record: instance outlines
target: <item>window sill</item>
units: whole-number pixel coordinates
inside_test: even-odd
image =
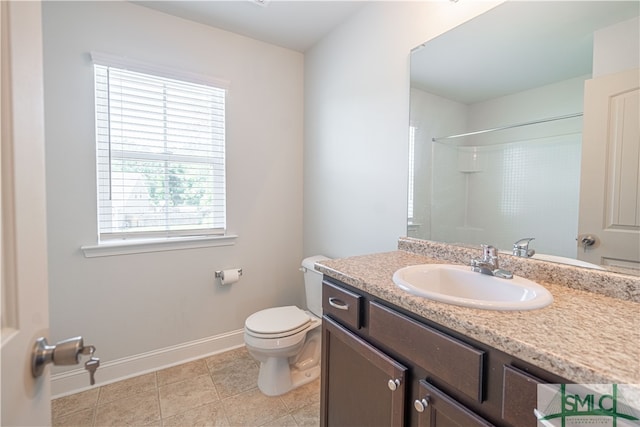
[[[81,250],[86,258],[90,258],[143,253],[189,249],[224,246],[230,246],[235,244],[236,235],[227,235],[223,236],[208,236],[178,237],[157,239],[123,240],[112,241],[95,245],[87,245],[81,246]]]

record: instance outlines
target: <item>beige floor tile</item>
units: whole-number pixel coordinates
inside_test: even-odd
[[[222,401],[225,412],[232,426],[259,426],[283,417],[287,414],[286,407],[279,397],[269,397],[264,395],[257,388],[249,391],[233,396]]]
[[[298,427],[298,425],[295,420],[291,415],[286,415],[285,417],[277,419],[268,423],[263,425],[262,427]]]
[[[153,373],[140,376],[52,401],[52,418],[54,426],[163,426],[242,426],[288,427],[299,426],[319,426],[320,383],[319,379],[279,397],[269,397],[262,394],[257,388],[259,364],[242,347],[231,351]]]
[[[258,367],[258,363],[249,354],[244,346],[239,348],[208,357],[206,359],[206,363],[211,373],[227,370],[230,366],[234,366],[240,361],[244,361],[249,364],[253,363]]]
[[[121,426],[144,425],[150,425],[159,424],[160,416],[160,410],[157,390],[152,390],[97,406],[96,415],[96,426]]]
[[[222,407],[221,401],[213,403],[191,409],[186,412],[167,418],[163,418],[163,427],[182,427],[186,426],[195,427],[227,427],[230,425]]]
[[[310,405],[320,400],[320,380],[319,378],[309,383],[297,388],[285,394],[280,396],[289,411],[291,411]]]
[[[158,387],[173,383],[178,382],[200,376],[209,373],[204,359],[200,359],[195,361],[176,366],[159,371],[157,371],[157,381]]]
[[[99,388],[89,390],[53,400],[52,403],[52,418],[58,418],[86,409],[92,408],[95,406],[98,399],[99,392]]]
[[[206,358],[207,365],[211,373],[212,378],[222,398],[228,397],[251,389],[257,387],[257,380],[259,369],[259,363],[248,352],[244,346],[236,349]]]
[[[209,374],[200,376],[183,381],[159,387],[160,405],[163,418],[167,418],[205,404],[215,402],[221,400]]]
[[[69,427],[74,426],[91,427],[93,424],[95,413],[95,408],[91,408],[75,412],[65,416],[59,417],[52,417],[52,425],[55,427]]]
[[[238,394],[257,387],[257,382],[259,369],[253,360],[249,360],[245,358],[239,358],[226,364],[226,368],[222,370],[216,370],[211,373],[211,377],[222,399]]]
[[[301,427],[318,427],[320,424],[320,403],[318,400],[317,402],[299,409],[291,413],[296,421],[297,425]]]
[[[139,376],[114,383],[101,387],[101,388],[98,400],[98,404],[102,404],[127,397],[147,391],[156,390],[156,372]]]

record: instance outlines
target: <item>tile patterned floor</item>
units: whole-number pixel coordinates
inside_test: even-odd
[[[184,364],[53,400],[52,405],[52,417],[54,426],[232,426],[263,426],[277,427],[319,426],[320,384],[319,380],[277,397],[267,397],[257,389],[258,365],[248,354],[243,347],[234,350]]]

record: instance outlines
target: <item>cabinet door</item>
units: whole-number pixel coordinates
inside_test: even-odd
[[[400,426],[404,425],[405,403],[405,396],[407,368],[394,360],[354,334],[325,316],[323,322],[322,393],[321,425],[345,427],[352,426]]]
[[[491,424],[465,407],[461,404],[433,386],[425,381],[420,381],[419,395],[414,404],[415,410],[419,410],[418,425],[421,427],[482,427],[493,426]]]
[[[503,380],[503,396],[502,419],[515,427],[535,427],[539,424],[533,410],[537,407],[537,391],[538,385],[543,384],[542,380],[511,366],[505,366]]]

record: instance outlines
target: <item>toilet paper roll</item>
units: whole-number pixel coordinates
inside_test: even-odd
[[[235,283],[239,280],[240,276],[240,271],[237,269],[229,269],[227,270],[223,270],[221,276],[221,284],[223,285],[227,285]]]

